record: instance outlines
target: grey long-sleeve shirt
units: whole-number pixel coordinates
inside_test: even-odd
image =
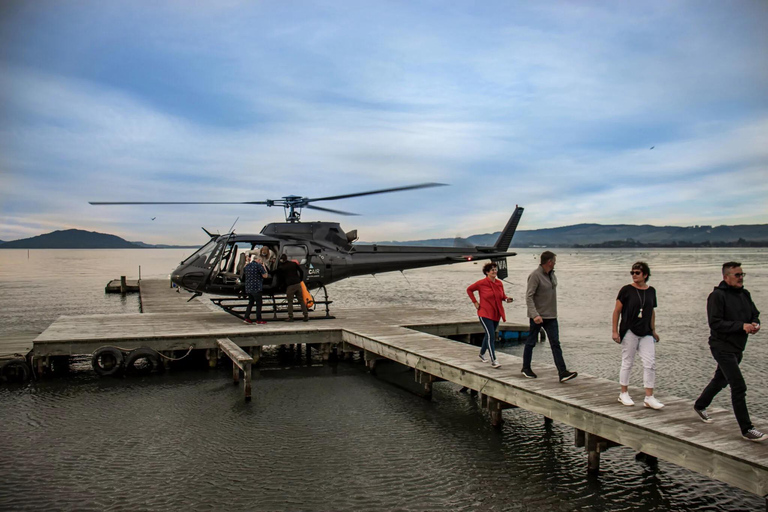
[[[526,296],[527,314],[530,319],[540,316],[544,319],[552,319],[557,318],[557,299],[556,295],[557,281],[554,270],[548,275],[540,265],[528,276]]]

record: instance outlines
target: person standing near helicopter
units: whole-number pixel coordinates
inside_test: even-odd
[[[497,369],[501,366],[496,359],[495,348],[495,342],[496,332],[500,319],[506,320],[503,302],[511,303],[514,299],[506,296],[502,282],[497,277],[498,268],[496,263],[491,262],[484,265],[482,270],[486,277],[474,283],[467,288],[467,292],[478,313],[479,318],[485,332],[479,356],[481,362],[487,362],[485,355],[486,349],[489,353],[492,367]],[[475,298],[476,290],[479,295],[479,302]]]
[[[267,271],[256,255],[251,255],[250,261],[244,268],[244,273],[245,291],[249,298],[248,306],[245,313],[244,320],[245,324],[250,324],[254,323],[250,320],[250,314],[255,303],[256,307],[256,324],[267,324],[262,318],[262,302],[263,280],[268,277]]]

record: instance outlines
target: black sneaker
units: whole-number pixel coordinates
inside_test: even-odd
[[[538,377],[537,376],[530,368],[523,368],[521,372],[526,378],[534,379]]]
[[[577,377],[578,373],[576,372],[566,371],[559,375],[559,381],[562,383]]]
[[[746,432],[742,434],[742,437],[747,440],[755,442],[760,442],[765,441],[768,437],[763,433],[759,431],[753,427]]]
[[[694,410],[703,422],[707,423],[711,423],[713,420],[709,415],[706,410],[707,409],[697,409],[694,405]]]

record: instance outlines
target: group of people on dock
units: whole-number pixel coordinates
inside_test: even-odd
[[[304,273],[300,265],[294,261],[288,259],[287,254],[282,254],[278,261],[274,252],[264,245],[256,252],[251,253],[243,270],[244,291],[248,297],[248,303],[243,320],[247,324],[255,323],[250,318],[254,305],[256,310],[256,324],[262,325],[267,323],[262,316],[262,299],[264,280],[270,277],[270,273],[276,276],[281,284],[285,286],[288,309],[288,321],[293,322],[293,305],[294,297],[298,296],[303,316],[303,321],[308,322],[308,307],[302,296],[301,284],[304,277]]]
[[[759,312],[743,284],[745,274],[739,262],[730,261],[722,264],[723,279],[707,299],[707,313],[710,330],[709,347],[717,366],[714,376],[694,404],[694,412],[705,424],[713,421],[707,410],[716,395],[730,385],[733,409],[744,439],[759,442],[766,440],[768,436],[756,429],[751,422],[746,403],[746,384],[739,367],[749,335],[760,331]],[[654,395],[655,377],[655,345],[660,338],[655,329],[656,290],[647,284],[652,272],[646,262],[638,261],[632,265],[630,272],[632,282],[619,289],[612,317],[612,340],[621,346],[620,393],[617,401],[626,406],[635,405],[628,391],[630,375],[635,358],[639,354],[643,367],[643,382],[645,390],[644,407],[660,411],[664,406]],[[557,316],[557,280],[554,270],[557,256],[549,250],[540,254],[540,265],[527,277],[526,304],[529,321],[529,332],[525,342],[521,374],[528,379],[538,378],[531,368],[533,351],[541,330],[546,331],[560,383],[576,378],[578,373],[567,369],[560,344]],[[506,295],[502,282],[497,278],[498,266],[491,261],[482,267],[485,278],[470,285],[467,292],[477,312],[485,333],[479,355],[481,362],[488,362],[487,353],[493,368],[502,367],[496,357],[494,342],[499,321],[506,320],[503,303],[510,303],[514,300]]]

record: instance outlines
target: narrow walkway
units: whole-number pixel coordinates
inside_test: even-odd
[[[34,341],[35,357],[90,353],[100,346],[113,344],[129,348],[147,346],[159,351],[185,349],[189,347],[215,349],[217,339],[228,338],[241,347],[304,343],[335,344],[343,350],[365,350],[366,360],[372,357],[386,358],[415,369],[420,382],[428,386],[439,380],[446,380],[478,391],[492,399],[499,418],[504,407],[517,406],[576,428],[577,443],[586,436],[590,457],[609,447],[610,441],[679,465],[761,496],[768,495],[768,443],[750,443],[740,438],[732,412],[712,408],[713,424],[703,424],[693,411],[693,401],[663,394],[658,397],[667,406],[658,412],[641,406],[625,407],[616,402],[616,382],[583,374],[568,383],[559,383],[554,365],[537,364],[538,379],[526,379],[520,374],[521,358],[498,353],[502,368],[494,369],[479,360],[477,347],[439,336],[480,332],[480,325],[472,314],[432,309],[392,308],[334,310],[335,319],[304,322],[270,322],[265,325],[247,325],[224,312],[212,312],[203,304],[186,303],[189,293],[178,294],[167,286],[142,281],[142,300],[171,312],[122,315],[97,315],[59,318]],[[527,325],[503,324],[509,330],[527,330]],[[755,418],[757,425],[767,423]]]

